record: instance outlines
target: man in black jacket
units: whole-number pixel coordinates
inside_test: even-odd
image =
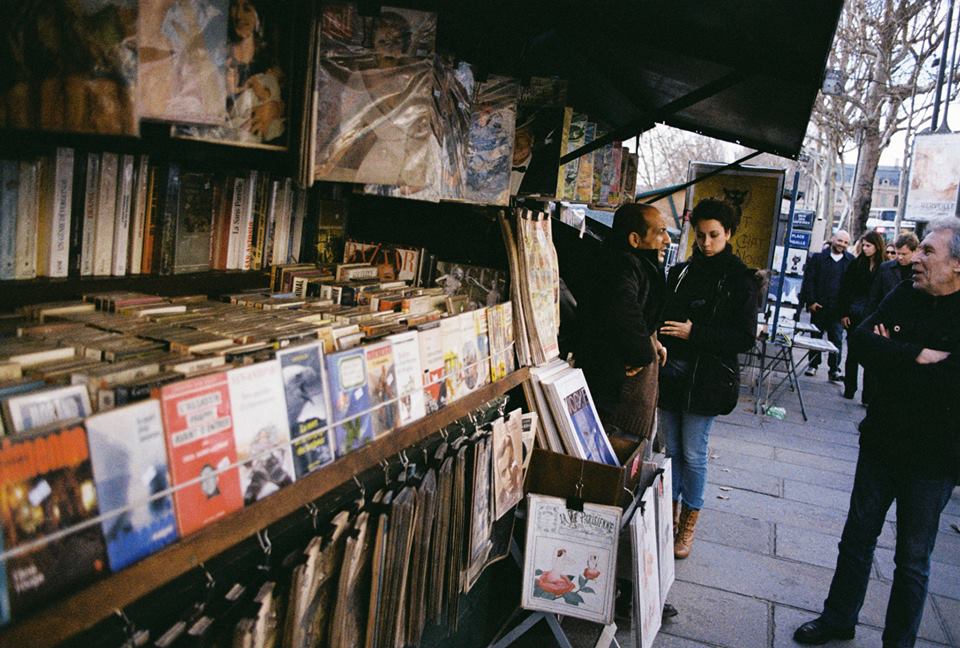
[[[849,234],[843,230],[838,230],[832,237],[829,248],[810,256],[805,267],[800,296],[801,305],[805,304],[811,315],[811,322],[821,330],[828,338],[838,349],[838,353],[830,353],[828,358],[829,380],[836,382],[842,380],[840,372],[840,358],[843,341],[843,328],[840,321],[839,296],[842,276],[854,258],[846,249],[850,242]],[[806,375],[811,376],[815,375],[821,361],[821,353],[811,351],[809,355],[810,359]]]
[[[876,310],[882,300],[899,284],[904,281],[912,278],[912,258],[919,244],[917,236],[911,232],[905,232],[897,237],[895,241],[896,254],[894,259],[883,262],[880,267],[878,274],[871,288],[869,299],[871,312]]]
[[[642,439],[652,439],[657,398],[657,368],[666,360],[666,352],[655,337],[665,297],[665,281],[661,264],[670,241],[663,215],[653,206],[638,204],[624,204],[614,214],[613,231],[603,245],[597,260],[597,271],[592,289],[581,297],[578,307],[579,316],[578,325],[580,342],[576,356],[577,364],[583,369],[603,423]]]
[[[929,570],[941,514],[960,479],[960,218],[951,218],[933,224],[913,259],[914,281],[899,284],[851,336],[851,345],[864,365],[877,377],[877,391],[860,426],[860,450],[848,515],[839,546],[837,565],[822,616],[797,628],[793,638],[801,644],[819,645],[834,639],[852,639],[872,566],[873,552],[887,512],[894,499],[897,503],[896,568],[887,608],[883,638],[883,646],[914,646],[926,598]]]

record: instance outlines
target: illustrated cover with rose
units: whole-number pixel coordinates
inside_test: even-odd
[[[585,503],[582,511],[568,509],[565,499],[529,493],[527,498],[528,516],[521,605],[525,609],[570,616],[606,625],[613,622],[616,583],[615,571],[621,516],[620,507]]]
[[[630,523],[630,531],[634,577],[634,618],[633,623],[636,645],[642,648],[651,648],[655,637],[661,626],[662,608],[660,593],[660,586],[657,533],[655,516],[654,487],[645,490],[642,500],[642,512],[638,509]]]
[[[227,378],[223,371],[163,386],[159,391],[171,476],[175,487],[198,478],[202,480],[181,488],[174,493],[175,511],[181,536],[185,536],[243,506],[243,498],[238,469],[226,469],[237,462],[231,407]]]

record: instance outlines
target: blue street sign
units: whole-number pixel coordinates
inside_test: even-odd
[[[812,236],[811,232],[797,231],[792,231],[789,241],[789,247],[800,249],[809,250],[811,242]]]
[[[816,212],[811,210],[794,210],[793,227],[799,229],[808,230],[812,230],[816,217]]]

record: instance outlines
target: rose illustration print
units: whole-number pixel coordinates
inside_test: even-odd
[[[583,571],[582,575],[576,576],[577,582],[574,581],[575,576],[566,574],[570,561],[566,558],[567,550],[561,547],[556,550],[551,568],[545,571],[539,569],[535,570],[536,578],[534,582],[534,596],[550,600],[563,599],[565,603],[576,606],[584,602],[583,594],[596,594],[595,590],[587,584],[600,577],[600,573],[597,568],[598,558],[595,554],[588,558],[586,567]]]

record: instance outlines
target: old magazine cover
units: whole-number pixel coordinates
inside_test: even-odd
[[[636,645],[642,648],[651,648],[655,637],[661,625],[662,611],[659,581],[657,537],[653,488],[647,488],[642,499],[642,511],[639,506],[630,524],[634,588],[634,617],[633,622]]]
[[[564,499],[534,494],[528,494],[528,523],[523,571],[522,608],[575,617],[607,625],[613,621],[613,604],[616,587],[616,562],[621,512],[619,507],[585,503],[582,512],[568,509]]]

